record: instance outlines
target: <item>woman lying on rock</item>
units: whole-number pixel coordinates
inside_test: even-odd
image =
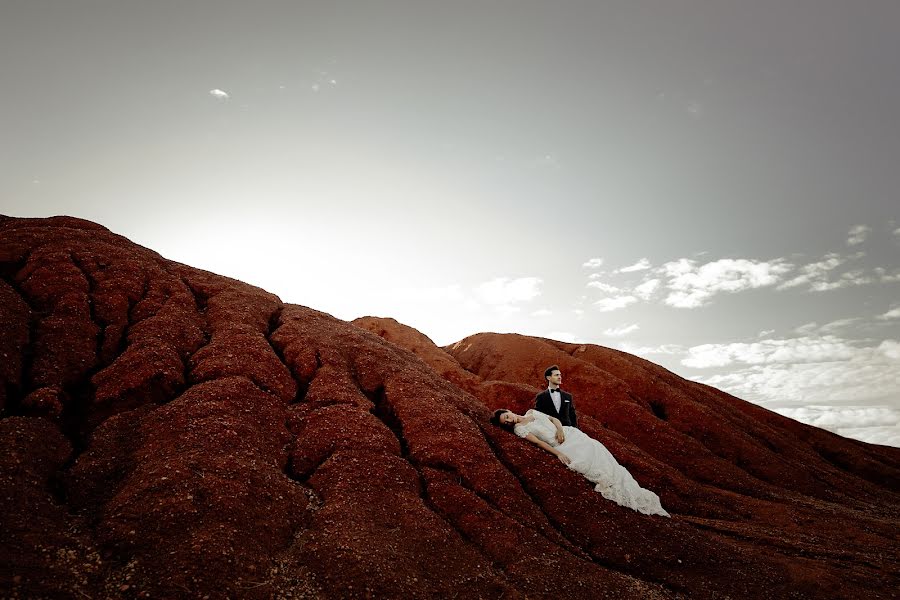
[[[562,426],[559,420],[536,410],[528,410],[524,416],[518,415],[506,409],[497,409],[491,418],[491,423],[526,439],[554,455],[564,464],[596,484],[594,489],[608,499],[644,514],[670,516],[661,506],[659,497],[651,491],[640,487],[627,470],[619,464],[605,446],[574,427]]]

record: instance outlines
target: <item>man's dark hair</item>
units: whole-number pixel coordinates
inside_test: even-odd
[[[512,412],[507,409],[503,408],[494,411],[490,419],[490,423],[496,426],[498,426],[507,431],[513,432],[514,428],[514,424],[510,423],[504,423],[500,421],[500,417],[507,412]]]
[[[552,365],[545,370],[544,375],[545,379],[551,376],[552,372],[555,370],[559,370],[559,369],[558,365]]]

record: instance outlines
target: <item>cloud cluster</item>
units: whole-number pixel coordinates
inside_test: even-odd
[[[775,412],[792,419],[827,430],[842,436],[858,439],[871,443],[900,447],[900,410],[895,406],[879,405],[843,406],[811,405],[797,408],[774,408]]]
[[[699,265],[693,260],[683,258],[663,265],[664,275],[668,278],[667,287],[670,292],[664,301],[668,305],[681,308],[692,308],[703,306],[713,296],[720,293],[733,293],[745,290],[775,285],[783,274],[787,273],[793,267],[780,259],[768,262],[743,259],[723,259]]]
[[[630,305],[638,300],[651,301],[662,290],[661,301],[670,307],[691,309],[708,305],[716,295],[736,293],[759,288],[772,287],[780,291],[799,289],[814,292],[822,292],[877,283],[900,283],[900,269],[889,270],[883,267],[864,268],[852,268],[851,262],[865,258],[866,252],[858,250],[852,253],[831,252],[816,260],[798,265],[786,258],[775,258],[768,260],[737,258],[725,258],[701,263],[695,258],[682,258],[670,261],[654,268],[648,258],[642,258],[633,264],[610,271],[596,271],[589,274],[587,286],[610,296],[596,301],[595,305],[602,311],[616,310]],[[856,225],[849,230],[847,242],[848,246],[859,246],[867,240],[872,228],[866,225]],[[586,268],[597,269],[604,263],[602,258],[593,258],[582,264]],[[621,282],[622,278],[637,273],[640,279]]]
[[[648,259],[642,257],[639,261],[632,265],[618,269],[616,272],[619,273],[627,273],[645,270],[649,269],[651,265]]]
[[[808,284],[817,283],[823,281],[827,278],[829,272],[843,264],[846,260],[836,253],[828,253],[822,260],[804,265],[799,268],[800,273],[779,285],[777,289],[781,290]]]
[[[609,328],[604,331],[604,335],[611,337],[622,337],[640,328],[638,324],[634,323],[632,324],[625,324],[618,327],[613,328]]]
[[[693,368],[723,367],[735,364],[753,365],[779,363],[816,363],[849,360],[856,355],[857,349],[849,341],[830,335],[819,337],[805,337],[789,339],[767,339],[752,343],[704,344],[688,348],[687,357],[680,362],[685,366]]]
[[[884,320],[895,319],[900,319],[900,305],[896,305],[889,310],[885,313],[879,316],[878,319]]]
[[[209,91],[209,95],[219,100],[226,100],[230,99],[230,95],[225,91],[217,88]]]
[[[871,230],[871,228],[865,225],[856,225],[849,230],[847,244],[849,246],[854,246],[862,244],[866,239]]]
[[[588,287],[596,289],[606,293],[615,294],[621,292],[621,288],[599,281],[593,280],[595,281],[589,281],[587,285]]]
[[[689,356],[682,361],[687,367],[702,368],[730,366],[730,372],[692,378],[704,383],[717,387],[744,399],[764,404],[773,403],[782,407],[809,404],[811,399],[818,404],[842,404],[900,398],[900,341],[884,340],[877,344],[864,345],[831,336],[819,338],[801,338],[797,340],[774,340],[779,343],[756,346],[752,344],[727,344],[714,347],[696,347],[688,350]]]
[[[594,302],[594,305],[602,312],[608,312],[623,308],[637,302],[638,300],[635,296],[629,295],[624,295],[607,298],[603,298]]]

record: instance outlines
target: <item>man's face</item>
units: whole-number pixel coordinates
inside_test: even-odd
[[[549,382],[557,386],[561,385],[562,378],[560,370],[553,370],[548,378]]]

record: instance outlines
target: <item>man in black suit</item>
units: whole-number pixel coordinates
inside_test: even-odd
[[[563,426],[577,427],[577,418],[571,394],[563,391],[559,388],[562,378],[558,365],[552,365],[545,370],[544,375],[549,387],[535,397],[535,409],[551,416],[558,418]]]

